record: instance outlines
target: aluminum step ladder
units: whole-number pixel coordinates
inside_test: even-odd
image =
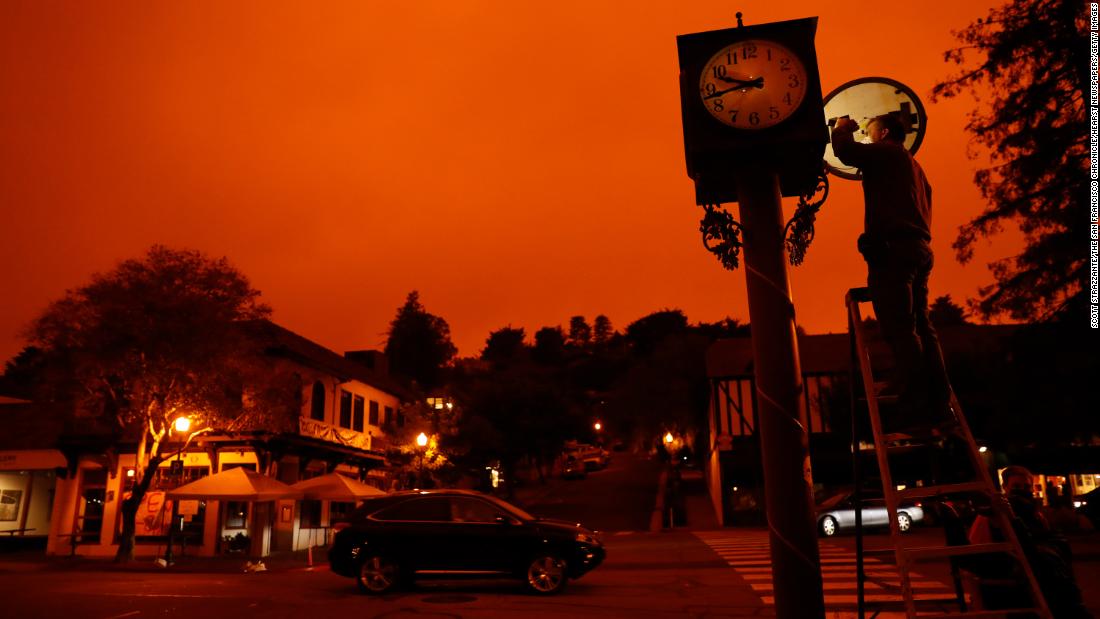
[[[898,571],[903,605],[907,617],[1012,617],[1022,615],[1053,619],[1013,527],[1011,508],[1000,495],[983,461],[955,395],[951,389],[949,403],[955,414],[957,427],[953,428],[953,438],[963,442],[973,478],[968,481],[920,486],[897,490],[890,467],[890,455],[918,449],[936,449],[944,439],[930,436],[922,439],[884,433],[879,406],[897,398],[878,395],[860,305],[871,301],[868,288],[853,288],[845,296],[852,358],[852,452],[856,489],[855,509],[857,530],[856,548],[858,593],[857,598],[858,618],[863,619],[865,609],[862,531],[862,506],[859,495],[862,482],[859,467],[860,454],[873,448],[862,443],[857,427],[857,382],[863,387],[873,439],[873,447],[881,478],[884,499],[890,524],[890,535]],[[957,595],[952,598],[920,602],[954,602],[960,607],[957,612],[918,610],[911,582],[911,573],[919,561],[985,555],[993,553],[1012,563],[1020,588],[1028,593],[1030,606],[1007,609],[969,609],[958,575],[958,570],[953,567]],[[990,524],[1003,537],[1004,542],[908,548],[903,544],[897,515],[899,502],[922,499],[935,503],[959,496],[964,497],[982,497],[990,506]]]

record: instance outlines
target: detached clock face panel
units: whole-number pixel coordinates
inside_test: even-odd
[[[787,48],[777,43],[763,40],[745,40],[722,48],[707,62],[700,77],[699,91],[702,102],[710,114],[725,125],[742,130],[760,130],[772,127],[784,121],[797,111],[805,96],[807,87],[807,77],[805,68],[797,56]]]

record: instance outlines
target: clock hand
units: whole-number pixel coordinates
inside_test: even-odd
[[[716,91],[702,98],[706,99],[718,97],[735,90],[740,90],[751,87],[762,89],[764,84],[763,76],[750,80],[741,80],[725,77],[717,78],[723,81],[736,84],[729,88]]]
[[[718,76],[718,79],[725,82],[737,84],[741,87],[754,87],[762,89],[764,84],[763,76],[761,76],[751,80],[742,80],[725,76]]]

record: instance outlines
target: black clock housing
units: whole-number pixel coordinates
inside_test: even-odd
[[[814,39],[816,34],[817,17],[808,18],[681,35],[677,39],[680,73],[680,91],[687,172],[696,184],[696,204],[714,204],[738,201],[734,174],[738,167],[748,165],[768,167],[779,173],[782,196],[797,196],[812,188],[821,169],[825,146],[829,138],[824,112]],[[707,63],[717,51],[730,44],[749,39],[759,39],[778,43],[797,55],[806,70],[807,91],[799,107],[790,117],[770,128],[752,131],[733,128],[715,119],[706,109],[699,93],[700,75]]]

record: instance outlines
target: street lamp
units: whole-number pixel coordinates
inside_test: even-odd
[[[416,443],[420,449],[419,454],[419,460],[417,486],[423,486],[423,468],[425,452],[429,441],[427,435],[422,432],[416,437]]]
[[[174,499],[172,503],[165,555],[164,559],[166,567],[172,565],[174,561],[173,552],[174,536],[174,532],[177,525],[178,513],[178,499]],[[172,426],[176,433],[183,435],[190,431],[192,421],[189,416],[181,415],[174,420]],[[176,458],[170,468],[173,473],[179,475],[181,482],[183,469],[182,460],[182,456],[183,446],[176,452]]]
[[[180,416],[174,420],[173,426],[176,432],[183,433],[187,433],[190,429],[191,423],[191,419],[186,416]]]
[[[666,445],[670,445],[674,441],[674,437],[671,432],[666,432],[666,433],[663,438],[663,440]]]
[[[602,430],[602,424],[598,421],[594,423],[594,429],[598,432]]]

